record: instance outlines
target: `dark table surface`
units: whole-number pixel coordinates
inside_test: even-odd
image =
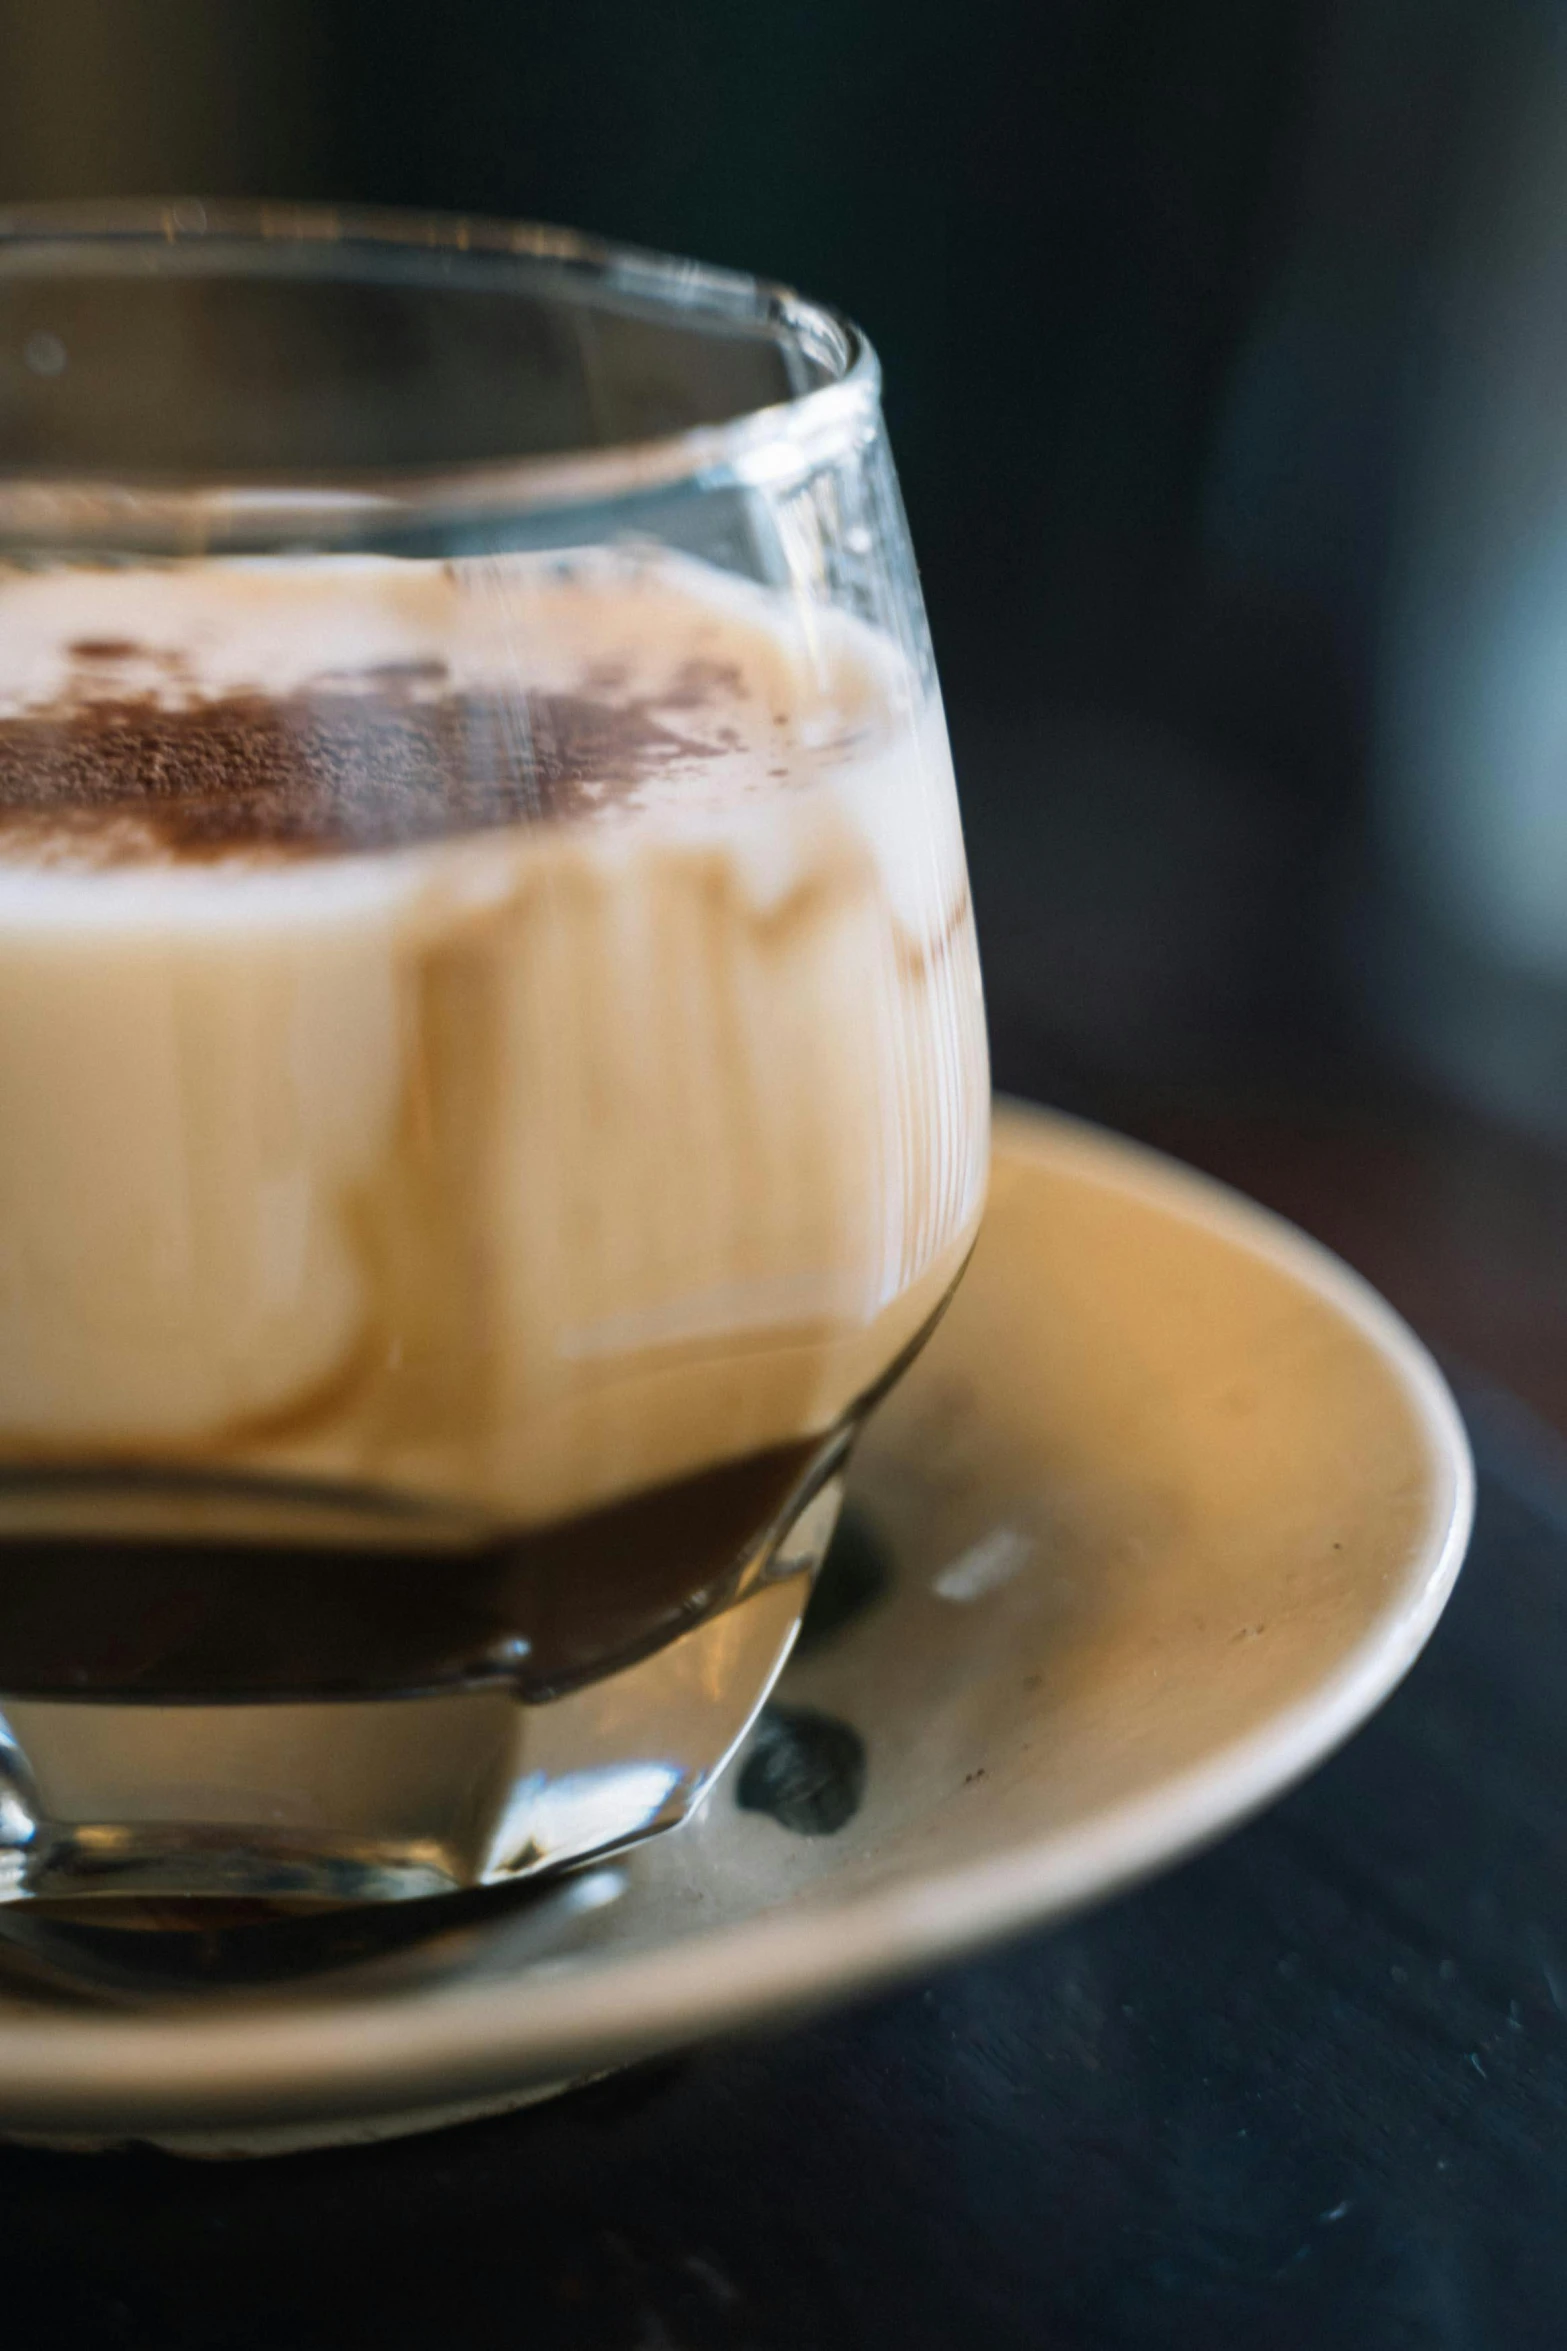
[[[609,2351],[999,2346],[1382,2351],[1558,2351],[1567,2329],[1567,1443],[1567,1322],[1545,1276],[1567,1196],[1554,1163],[1450,1113],[1370,1097],[1321,1111],[1230,1106],[1142,1114],[1143,1129],[1291,1211],[1358,1260],[1450,1356],[1476,1441],[1482,1488],[1472,1560],[1428,1653],[1378,1719],[1305,1787],[1220,1848],[1082,1922],[770,2040],[705,2051],[516,2116],[396,2144],[225,2167],[141,2152],[89,2158],[0,2149],[7,2340],[152,2347],[593,2346]]]

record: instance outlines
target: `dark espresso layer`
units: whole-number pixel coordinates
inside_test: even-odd
[[[48,838],[107,863],[155,852],[199,859],[245,849],[298,853],[384,848],[498,826],[581,817],[673,765],[716,756],[725,748],[681,731],[675,716],[733,688],[733,673],[707,675],[694,662],[678,673],[658,703],[562,693],[443,691],[440,664],[384,669],[339,686],[279,697],[239,693],[170,707],[151,699],[106,699],[0,719],[0,841]],[[115,645],[98,648],[107,658],[135,650]]]
[[[503,1536],[476,1553],[48,1537],[0,1538],[0,1695],[110,1700],[273,1700],[402,1693],[501,1680],[531,1699],[551,1696],[643,1653],[710,1610],[761,1538],[790,1518],[823,1462],[841,1449],[842,1437],[775,1448],[542,1530]]]

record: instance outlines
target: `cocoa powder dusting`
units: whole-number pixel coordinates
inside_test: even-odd
[[[414,692],[435,682],[425,666],[408,664],[280,698],[245,693],[169,706],[152,698],[84,699],[54,709],[0,719],[0,834],[38,844],[51,836],[105,864],[161,853],[199,859],[248,850],[292,855],[384,848],[503,825],[568,819],[599,807],[672,764],[713,756],[714,746],[676,732],[658,713],[673,706],[552,692],[509,696],[470,691]],[[133,648],[104,644],[72,648],[85,660],[117,658]],[[694,707],[690,678],[675,708]]]

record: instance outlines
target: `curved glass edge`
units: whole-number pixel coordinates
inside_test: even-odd
[[[517,264],[519,289],[554,285],[562,302],[601,296],[650,311],[694,314],[771,335],[815,376],[787,399],[716,424],[605,448],[480,463],[294,480],[0,476],[0,544],[167,554],[242,551],[277,545],[341,548],[470,528],[487,520],[627,505],[674,490],[785,489],[876,438],[880,423],[880,367],[870,341],[846,317],[768,281],[539,224],[385,210],[179,199],[141,202],[40,204],[0,208],[0,275],[59,273],[63,267],[98,268],[141,254],[141,266],[166,274],[207,274],[217,258],[236,275],[374,273],[420,288],[481,272],[492,284]]]

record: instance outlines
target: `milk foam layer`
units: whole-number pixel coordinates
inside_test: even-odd
[[[988,1082],[977,967],[941,712],[892,644],[865,625],[669,557],[436,564],[351,560],[0,575],[0,1458],[231,1467],[337,1479],[458,1503],[514,1524],[543,1523],[711,1464],[832,1427],[921,1329],[962,1266],[983,1200]],[[5,806],[4,743],[30,756],[28,727],[80,729],[270,703],[392,696],[403,707],[471,695],[504,716],[494,817],[474,800],[461,835],[358,850],[340,815],[287,832],[188,837],[145,781],[111,804]],[[577,749],[552,766],[532,735],[561,715]]]

